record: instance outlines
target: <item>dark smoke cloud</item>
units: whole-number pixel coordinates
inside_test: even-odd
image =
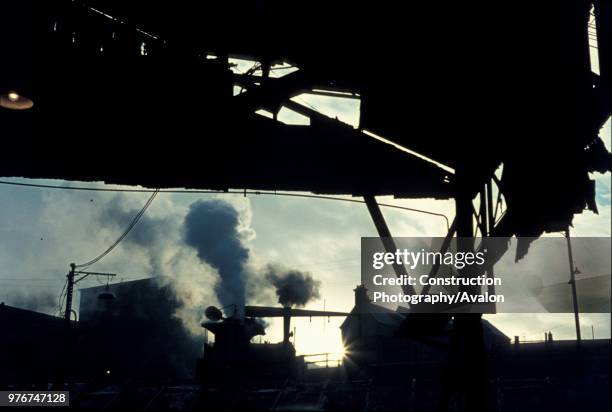
[[[169,242],[170,234],[177,231],[180,225],[180,221],[177,216],[169,216],[161,218],[155,217],[145,214],[140,219],[137,224],[123,241],[123,247],[135,247],[146,252],[153,275],[158,276],[164,275],[164,250],[168,248]],[[131,208],[126,205],[126,197],[123,195],[117,195],[110,201],[108,206],[103,210],[98,219],[102,227],[110,227],[118,231],[124,230],[134,217],[140,210],[140,208]]]
[[[148,266],[143,273],[141,268],[135,273],[151,274],[162,285],[167,285],[173,290],[175,298],[182,304],[174,308],[174,316],[178,317],[189,332],[201,339],[204,332],[200,325],[202,308],[211,305],[215,305],[219,302],[214,296],[213,285],[217,275],[197,257],[192,247],[185,243],[183,232],[184,214],[175,211],[170,202],[165,214],[161,216],[148,213],[143,215],[133,229],[120,245],[128,254],[129,263],[137,268],[148,262]],[[130,197],[119,193],[107,203],[97,216],[98,223],[107,230],[111,228],[113,237],[121,233],[139,211],[142,205],[131,201]]]
[[[215,289],[221,305],[237,304],[243,306],[245,299],[245,266],[249,256],[249,249],[243,245],[240,230],[240,220],[238,212],[233,206],[226,202],[216,199],[204,201],[198,201],[191,204],[189,211],[184,221],[184,230],[185,242],[196,250],[198,257],[217,270],[221,279]]]
[[[284,306],[305,306],[310,300],[320,298],[319,289],[321,282],[313,278],[309,273],[296,270],[285,270],[279,267],[272,265],[268,265],[266,273],[266,279],[274,285],[276,289],[276,294],[278,298],[278,302]]]
[[[99,221],[103,227],[112,227],[116,229],[124,229],[133,219],[140,209],[134,208],[128,208],[125,204],[125,199],[123,195],[117,195],[112,199],[99,216]],[[145,213],[140,219],[138,223],[132,230],[129,235],[124,241],[125,244],[132,244],[145,247],[149,246],[159,239],[160,226],[164,225],[163,220],[150,217]]]
[[[245,241],[250,230],[244,226],[240,213],[232,204],[219,199],[197,201],[191,204],[184,218],[177,214],[160,217],[144,215],[137,225],[124,241],[126,247],[132,247],[148,259],[154,275],[189,281],[189,287],[172,282],[177,297],[183,302],[183,308],[176,313],[190,329],[199,329],[199,325],[189,320],[203,303],[201,297],[210,294],[213,290],[221,306],[236,304],[238,316],[242,316],[246,299],[268,305],[274,297],[272,289],[281,304],[303,306],[309,301],[319,297],[319,282],[313,279],[311,275],[297,270],[287,270],[273,265],[258,269],[249,264],[250,251]],[[124,196],[118,194],[98,217],[102,225],[118,231],[124,228],[138,211],[129,204]],[[197,265],[186,265],[184,250],[195,251],[193,258],[199,261]],[[215,269],[220,279],[213,285],[210,271],[205,273],[207,266]],[[193,300],[187,292],[198,288],[199,299]]]

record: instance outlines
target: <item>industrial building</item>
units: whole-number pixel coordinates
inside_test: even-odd
[[[293,345],[290,341],[290,323],[292,317],[347,316],[342,312],[307,310],[282,307],[245,306],[244,310],[245,318],[237,317],[236,311],[229,311],[230,315],[224,318],[222,312],[215,308],[206,309],[209,319],[202,323],[203,328],[197,331],[190,331],[175,314],[179,305],[173,293],[170,279],[148,278],[124,282],[81,289],[79,324],[89,340],[87,345],[98,348],[98,353],[90,367],[102,373],[109,371],[115,375],[124,377],[145,376],[149,378],[193,378],[215,384],[226,382],[236,383],[237,376],[245,380],[258,380],[265,377],[282,381],[288,377],[298,378],[305,368],[303,357],[297,357]],[[261,319],[277,317],[283,319],[283,341],[276,343],[255,343],[254,337],[266,335]],[[113,299],[99,299],[101,294],[112,294]],[[204,316],[204,307],[200,312],[193,314],[194,318]]]
[[[452,329],[452,320],[442,327],[437,336],[432,336],[427,339],[409,339],[404,336],[399,336],[401,326],[410,312],[408,308],[399,307],[395,310],[373,304],[367,293],[365,286],[360,285],[355,288],[355,305],[341,326],[342,337],[346,351],[345,368],[351,368],[355,372],[376,368],[384,368],[388,366],[418,368],[424,371],[430,366],[444,364],[450,344],[450,337]],[[496,357],[510,345],[510,339],[488,321],[482,320],[485,346],[489,357]]]
[[[91,359],[90,370],[101,375],[108,371],[112,374],[124,377],[138,377],[159,378],[163,377],[184,378],[194,377],[195,360],[201,353],[203,346],[203,336],[193,336],[183,325],[175,313],[179,306],[170,284],[165,279],[147,278],[142,280],[129,281],[80,289],[79,325],[82,330],[87,332],[83,339],[87,340],[86,345],[96,349],[97,355]],[[113,299],[99,299],[100,294],[109,292],[113,294]]]
[[[452,345],[452,321],[437,335],[424,340],[418,337],[407,337],[402,328],[410,312],[401,308],[395,311],[371,304],[364,286],[355,287],[355,306],[350,313],[321,312],[283,308],[247,306],[245,320],[212,316],[202,325],[216,336],[207,343],[202,335],[196,338],[184,333],[179,320],[172,316],[171,292],[157,279],[144,279],[105,286],[81,289],[81,318],[67,329],[64,319],[0,304],[0,327],[13,331],[0,340],[0,353],[3,366],[0,383],[5,388],[31,387],[32,383],[40,388],[57,387],[69,373],[73,382],[83,382],[72,387],[81,408],[97,410],[107,405],[113,410],[150,404],[162,409],[176,403],[186,410],[193,410],[203,403],[223,409],[228,402],[244,410],[292,409],[306,406],[326,410],[346,410],[369,402],[384,410],[400,408],[422,411],[434,408],[442,390],[438,376],[444,373]],[[506,412],[526,407],[569,411],[581,405],[591,405],[594,410],[610,404],[609,383],[610,340],[558,341],[547,335],[547,340],[539,342],[512,341],[487,321],[483,321],[487,358],[488,402],[496,405],[494,410]],[[306,369],[303,357],[297,356],[287,334],[280,343],[256,343],[250,338],[266,332],[257,319],[268,315],[291,320],[289,316],[346,315],[341,329],[347,353],[340,366],[320,369]],[[98,299],[103,293],[112,293],[115,300]]]
[[[40,388],[47,388],[48,384],[55,381],[60,374],[67,359],[65,348],[65,324],[64,319],[32,311],[9,306],[2,302],[0,306],[0,329],[2,333],[0,339],[0,386],[6,388],[12,385],[19,387],[30,387],[34,384]]]

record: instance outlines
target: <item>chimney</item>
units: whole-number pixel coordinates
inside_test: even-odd
[[[371,302],[367,294],[367,288],[363,285],[359,285],[354,289],[355,295],[355,306],[359,314],[365,312],[367,307]]]
[[[285,344],[289,344],[290,325],[291,317],[291,307],[287,306],[286,305],[283,309],[283,343]]]
[[[358,328],[357,333],[357,337],[360,338],[363,336],[363,323],[362,314],[367,313],[367,308],[371,303],[371,302],[367,294],[367,289],[363,284],[358,286],[354,289],[355,295],[355,307],[357,315]]]

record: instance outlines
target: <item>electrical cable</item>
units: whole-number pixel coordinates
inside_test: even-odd
[[[63,302],[65,294],[64,292],[65,292],[68,282],[68,279],[66,279],[58,300],[58,313],[61,314],[62,310]]]
[[[85,268],[90,266],[94,264],[103,258],[111,252],[129,233],[133,229],[140,219],[152,202],[159,192],[159,190],[155,190],[151,195],[143,207],[134,217],[126,229],[117,240],[106,249],[106,250],[96,257],[84,263],[75,265],[76,268]]]
[[[271,192],[267,191],[229,190],[222,191],[191,189],[193,190],[181,189],[168,189],[164,190],[156,189],[136,189],[114,188],[102,188],[75,186],[66,186],[28,183],[4,181],[0,181],[0,184],[18,186],[51,189],[55,189],[85,191],[117,192],[142,193],[158,193],[181,194],[222,194],[245,195],[263,195],[293,197],[319,199],[340,201],[365,204],[365,200],[332,196],[304,194],[304,193]],[[447,216],[443,214],[420,209],[413,208],[385,203],[378,203],[379,206],[401,210],[411,211],[440,217],[445,219],[447,230],[450,228],[450,222]]]

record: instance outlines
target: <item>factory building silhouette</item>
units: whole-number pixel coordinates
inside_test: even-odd
[[[248,399],[235,394],[237,405],[248,405],[298,407],[302,401],[315,406],[324,393],[328,408],[350,408],[363,404],[366,391],[372,397],[384,390],[386,394],[375,401],[380,408],[410,407],[416,410],[433,408],[441,390],[438,379],[445,369],[448,348],[451,344],[452,321],[425,341],[401,328],[410,309],[391,310],[372,304],[363,285],[355,288],[355,305],[349,313],[293,310],[292,316],[345,316],[341,329],[346,351],[341,365],[325,368],[308,368],[304,356],[297,356],[288,335],[279,342],[258,343],[253,337],[265,335],[265,328],[259,319],[265,315],[288,318],[291,308],[246,306],[244,320],[207,310],[209,319],[202,324],[213,335],[215,340],[189,334],[173,313],[177,303],[170,290],[158,279],[148,278],[81,289],[79,321],[72,324],[77,342],[70,357],[65,359],[64,319],[4,305],[0,305],[0,327],[13,332],[0,341],[0,354],[3,365],[2,381],[4,385],[37,382],[42,388],[57,378],[57,371],[69,368],[77,380],[103,382],[130,378],[136,382],[122,393],[122,399],[113,406],[118,408],[129,402],[150,402],[150,397],[137,401],[139,391],[156,391],[152,382],[173,380],[176,387],[163,389],[170,398],[187,391],[195,401],[203,388],[252,388]],[[554,407],[567,411],[584,404],[597,408],[610,402],[606,388],[610,353],[610,339],[584,340],[579,348],[571,341],[557,341],[550,335],[542,342],[514,342],[488,322],[483,320],[484,339],[487,351],[487,367],[504,410],[520,407]],[[256,387],[279,385],[288,379],[301,382],[308,387],[300,398],[295,392],[257,392]],[[109,395],[101,396],[91,389],[81,394],[81,406],[97,407],[111,400]],[[229,399],[214,396],[207,398],[210,404],[222,409]],[[364,382],[373,378],[379,383],[347,387],[347,381]],[[113,294],[113,299],[100,299],[102,294]]]

